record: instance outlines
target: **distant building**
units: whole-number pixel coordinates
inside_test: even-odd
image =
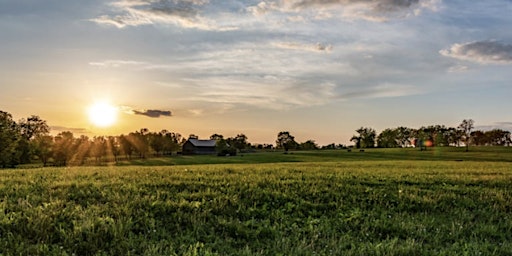
[[[213,155],[217,154],[216,149],[216,140],[206,140],[192,139],[188,139],[184,144],[182,148],[182,153],[185,155]]]

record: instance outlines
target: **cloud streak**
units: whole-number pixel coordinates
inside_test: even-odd
[[[145,110],[141,111],[137,110],[132,110],[132,113],[136,115],[141,115],[153,118],[168,117],[172,116],[172,115],[171,111],[165,110]]]
[[[272,12],[288,12],[292,13],[310,11],[318,12],[317,19],[328,18],[338,15],[335,13],[341,13],[341,17],[353,19],[361,19],[373,21],[385,21],[390,19],[411,16],[417,16],[425,9],[436,10],[441,0],[377,0],[373,1],[363,0],[282,0],[280,1],[262,1],[256,5],[248,7],[247,11],[257,16],[266,14]],[[332,13],[325,13],[326,11]]]
[[[218,26],[215,21],[204,17],[200,14],[199,7],[209,4],[209,0],[176,0],[172,1],[136,0],[130,1],[126,0],[122,0],[110,4],[114,9],[115,15],[102,15],[96,18],[90,19],[90,21],[100,24],[111,25],[121,29],[130,26],[136,26],[156,24],[169,24],[184,28],[188,28],[202,30],[212,30],[223,31],[236,29],[236,27],[222,26]]]
[[[440,54],[444,56],[466,61],[474,62],[482,64],[512,64],[512,44],[507,44],[496,41],[489,40],[487,41],[477,41],[465,43],[460,43],[454,44],[450,47],[446,49],[441,50]]]

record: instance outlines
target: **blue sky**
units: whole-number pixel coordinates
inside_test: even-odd
[[[159,0],[82,1],[30,0],[0,0],[0,109],[11,113],[18,119],[34,114],[43,117],[56,131],[68,130],[89,135],[127,133],[144,127],[154,131],[163,129],[206,137],[216,132],[229,137],[244,132],[252,142],[273,143],[279,131],[290,131],[300,141],[312,139],[321,144],[336,143],[348,144],[356,129],[362,126],[372,127],[378,131],[399,126],[417,127],[438,124],[457,126],[463,119],[473,118],[477,128],[488,129],[496,127],[511,130],[512,60],[512,0],[467,1],[415,0],[287,0],[275,1]],[[88,122],[84,109],[97,99],[106,99],[119,108],[119,122],[108,129],[95,127]]]

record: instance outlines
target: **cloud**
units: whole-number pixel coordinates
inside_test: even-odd
[[[342,93],[339,98],[343,100],[358,98],[381,98],[402,97],[412,95],[420,94],[421,90],[413,86],[409,85],[397,84],[388,83],[384,83],[375,86],[350,92]]]
[[[333,48],[333,46],[329,44],[318,43],[314,44],[305,44],[293,42],[278,42],[273,44],[275,45],[273,46],[279,47],[277,48],[296,50],[310,51],[317,52],[331,52]]]
[[[319,19],[332,17],[333,14],[325,13],[328,9],[334,13],[340,13],[343,18],[362,19],[373,21],[385,21],[394,18],[398,18],[410,16],[417,16],[425,9],[436,10],[441,0],[376,0],[372,1],[364,0],[282,0],[280,1],[263,1],[253,6],[246,8],[247,11],[257,16],[269,13],[273,11],[286,12],[294,12],[313,11],[319,13],[316,17]]]
[[[512,64],[512,44],[507,44],[492,40],[486,41],[477,41],[465,43],[457,44],[453,44],[450,48],[439,51],[440,54],[444,56],[462,60],[474,62],[482,64]]]
[[[145,62],[129,60],[104,60],[106,61],[94,62],[89,62],[89,65],[97,67],[106,68],[117,68],[123,66],[137,66],[146,65],[147,63]]]
[[[475,130],[479,130],[488,131],[496,129],[499,129],[507,131],[512,131],[512,122],[496,122],[492,124],[482,125],[477,125],[475,126]]]
[[[198,7],[209,4],[209,0],[179,0],[167,1],[163,0],[159,1],[153,0],[123,0],[112,3],[111,5],[117,15],[102,15],[96,18],[90,19],[90,21],[100,24],[111,25],[120,28],[124,28],[128,26],[137,26],[155,24],[170,24],[185,28],[192,28],[202,30],[218,30],[223,31],[236,29],[236,27],[228,26],[218,26],[214,21],[201,16]]]
[[[87,134],[91,133],[90,131],[84,128],[75,128],[60,126],[51,126],[50,129],[52,132],[54,131],[58,133],[62,132],[67,131],[77,134]]]
[[[142,115],[153,118],[168,117],[172,116],[171,111],[165,110],[145,110],[141,111],[137,110],[132,110],[132,113],[136,115]]]

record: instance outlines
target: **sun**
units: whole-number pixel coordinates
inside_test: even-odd
[[[118,108],[109,103],[105,101],[97,101],[88,107],[87,111],[89,119],[95,126],[102,127],[108,127],[114,125],[117,120],[117,116]]]

